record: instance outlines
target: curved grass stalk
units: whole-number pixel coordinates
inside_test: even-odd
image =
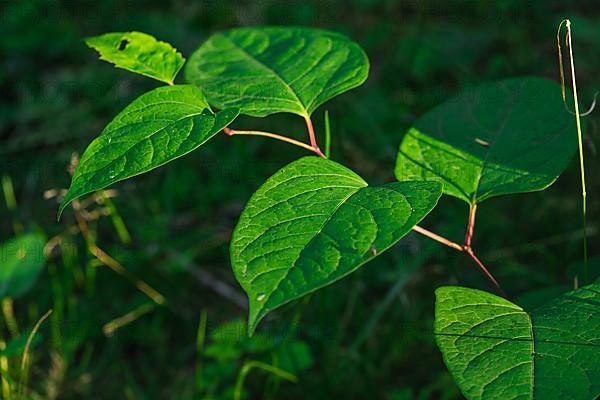
[[[565,43],[569,51],[570,67],[574,106],[578,139],[579,160],[582,191],[582,212],[583,234],[584,270],[584,283],[588,282],[589,278],[588,253],[587,236],[587,200],[583,144],[581,122],[581,116],[579,112],[578,98],[576,80],[572,41],[571,22],[569,19],[564,19],[559,25],[557,33],[557,45],[561,86],[563,101],[568,110],[566,99],[565,76],[563,62],[562,51],[560,43],[560,36],[564,25],[566,30]]]
[[[294,375],[275,366],[258,361],[254,360],[245,363],[242,368],[238,376],[236,383],[234,395],[234,400],[240,400],[242,395],[243,385],[246,377],[250,371],[254,368],[258,368],[270,373],[283,379],[287,380],[291,382],[297,382],[297,377]]]
[[[29,351],[32,341],[35,336],[40,328],[41,324],[51,315],[53,309],[50,309],[37,321],[27,339],[26,343],[22,357],[20,367],[20,374],[17,393],[17,400],[24,399],[24,392],[27,382]]]

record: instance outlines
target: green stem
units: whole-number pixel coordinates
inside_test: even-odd
[[[2,313],[5,319],[6,325],[11,335],[14,337],[18,336],[19,332],[18,331],[18,325],[14,314],[13,299],[9,297],[2,299],[1,305],[2,309]]]
[[[207,321],[207,314],[206,310],[202,310],[200,315],[200,319],[197,333],[196,344],[196,352],[197,354],[195,374],[195,385],[196,393],[199,397],[202,390],[203,381],[202,374],[202,357],[204,349],[204,344],[206,339]]]
[[[18,385],[17,398],[19,400],[23,399],[24,392],[27,381],[28,370],[29,352],[32,341],[35,336],[40,328],[41,324],[49,317],[52,312],[52,309],[50,309],[37,321],[27,339],[23,354],[22,356],[20,368],[21,368],[19,381]]]
[[[7,208],[12,215],[13,230],[15,234],[19,234],[23,233],[24,229],[23,225],[17,217],[16,215],[17,203],[14,191],[12,180],[9,175],[3,175],[2,180],[2,187]]]
[[[234,397],[235,400],[239,400],[241,399],[244,381],[249,372],[254,368],[258,368],[275,375],[283,379],[296,383],[298,378],[294,375],[275,366],[258,361],[253,360],[245,363],[242,368],[238,376],[236,383]]]
[[[331,136],[330,121],[329,116],[329,112],[330,111],[326,110],[324,115],[325,123],[325,155],[328,159],[330,158]]]
[[[11,395],[12,391],[11,386],[11,382],[9,376],[9,371],[8,358],[5,356],[0,356],[0,371],[1,389],[2,399],[11,400],[12,396]],[[0,352],[6,348],[6,344],[0,336]]]
[[[116,208],[116,207],[110,198],[103,189],[98,192],[104,203],[110,212],[111,220],[113,224],[121,242],[127,244],[131,242],[131,237],[123,219]]]
[[[557,43],[559,59],[559,65],[563,100],[566,106],[565,82],[562,58],[562,53],[560,45],[560,33],[564,24],[566,28],[566,35],[565,39],[566,45],[569,50],[570,65],[571,73],[571,78],[577,131],[581,181],[582,191],[582,212],[583,234],[584,272],[584,283],[588,283],[589,277],[588,255],[587,234],[587,225],[586,221],[587,209],[587,199],[585,173],[582,132],[579,109],[576,81],[576,77],[573,53],[572,42],[571,23],[569,19],[565,19],[560,23],[557,34]]]

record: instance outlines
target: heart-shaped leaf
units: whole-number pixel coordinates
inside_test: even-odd
[[[8,297],[18,297],[24,294],[32,288],[36,281],[41,270],[45,264],[45,259],[43,250],[46,242],[43,235],[36,233],[31,233],[18,236],[0,245],[0,299]]]
[[[483,399],[525,399],[536,400],[567,399],[596,400],[600,394],[600,282],[565,294],[528,313],[518,306],[500,297],[477,290],[459,287],[444,287],[437,290],[435,325],[436,340],[447,366],[464,395],[470,400]]]
[[[565,109],[558,84],[548,79],[531,77],[505,80],[481,86],[473,90],[465,92],[435,108],[419,119],[408,132],[401,143],[395,172],[398,180],[434,180],[444,184],[444,193],[457,197],[469,203],[482,201],[493,196],[541,190],[552,184],[566,167],[576,150],[576,136],[574,119]]]
[[[86,39],[86,44],[98,52],[101,59],[111,63],[117,67],[167,83],[172,84],[177,74],[185,62],[184,57],[168,43],[156,40],[153,36],[139,32],[114,32]]]
[[[394,244],[432,210],[441,194],[441,185],[435,182],[396,182],[377,187],[371,187],[355,173],[335,162],[315,157],[305,157],[288,165],[270,177],[252,197],[246,207],[233,234],[231,246],[231,256],[234,273],[249,297],[249,333],[253,332],[260,320],[270,311],[288,302],[336,281],[352,272]]]
[[[62,201],[59,211],[59,216],[70,201],[85,194],[102,189],[118,181],[146,172],[184,155],[192,151],[204,143],[235,119],[238,114],[238,109],[225,109],[214,115],[210,108],[203,93],[194,85],[176,85],[157,88],[139,97],[121,112],[88,147],[81,158],[73,177],[70,189]]]
[[[369,62],[363,50],[343,35],[316,29],[293,27],[263,27],[234,29],[213,35],[192,55],[185,69],[185,75],[188,82],[198,85],[207,95],[210,103],[220,108],[238,107],[243,114],[260,117],[281,112],[294,113],[305,117],[309,115],[320,105],[330,99],[363,83],[368,76]]]

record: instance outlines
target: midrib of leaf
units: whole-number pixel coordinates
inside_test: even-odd
[[[493,140],[490,144],[487,151],[485,156],[482,162],[481,168],[476,181],[475,190],[472,196],[471,203],[473,204],[477,203],[480,186],[480,182],[488,162],[490,154],[491,154],[498,140],[501,136],[505,128],[508,123],[510,117],[514,111],[515,108],[514,105],[508,111],[503,123]]]
[[[134,147],[142,141],[151,139],[155,135],[164,130],[184,120],[197,116],[202,115],[204,108],[201,112],[189,114],[176,120],[175,120],[161,128],[157,129],[141,139],[136,141],[129,147],[124,152],[123,157]],[[133,125],[148,123],[148,121],[138,121],[140,122],[129,123],[106,133],[107,134],[117,131],[122,129],[129,128]],[[186,141],[189,136],[194,128],[194,124],[192,120],[192,126],[190,130],[186,135]],[[101,149],[93,153],[90,157],[96,156]],[[210,130],[214,124],[215,120],[213,117],[213,125],[208,129]],[[110,163],[114,163],[119,158],[117,158]]]
[[[530,313],[526,312],[528,318],[530,330],[531,344],[532,349],[531,366],[531,387],[530,396],[531,400],[535,399],[534,398],[535,388],[535,356],[536,358],[535,351],[535,339],[533,327],[533,322]]]
[[[139,113],[146,109],[150,107],[155,107],[164,105],[169,104],[178,104],[183,105],[187,107],[191,107],[195,108],[200,109],[200,113],[208,108],[205,106],[201,107],[194,104],[189,103],[180,101],[168,100],[170,101],[163,101],[159,103],[150,104],[146,104],[139,108],[136,108],[122,114],[119,119],[115,121],[123,124],[127,124],[122,121],[125,117],[133,113]],[[196,113],[191,114],[191,117],[198,114]],[[135,123],[141,123],[146,121],[139,121]],[[113,131],[118,129],[120,129],[116,127]],[[134,122],[130,124],[135,124]]]
[[[306,108],[309,110],[313,107],[314,104],[325,90],[330,90],[341,85],[346,82],[340,82],[332,86],[328,86],[331,81],[335,76],[340,69],[344,62],[347,60],[349,52],[348,52],[344,61],[337,64],[337,68],[330,76],[325,84],[321,88],[318,93],[314,96],[312,101],[310,103]],[[319,59],[319,63],[324,59],[327,54],[332,50],[332,43],[331,39],[327,38],[328,39],[329,47],[328,51]],[[356,75],[356,69],[355,72]]]
[[[402,150],[398,151],[406,158],[417,165],[425,170],[430,172],[437,176],[455,188],[468,200],[468,194],[464,191],[456,184],[444,176],[438,173],[432,168],[427,165],[420,162],[412,158]],[[419,147],[419,151],[421,151],[421,147]],[[418,141],[420,139],[415,139]]]
[[[145,67],[146,71],[140,71],[140,74],[154,79],[160,80],[160,77],[162,77],[165,71],[162,71],[154,68],[149,64],[145,62],[137,55],[135,58],[141,65]],[[169,76],[166,82],[172,85],[174,82],[174,76]],[[106,58],[103,56],[99,58],[110,63],[113,64],[115,63],[109,59],[111,58]],[[175,77],[177,72],[181,69],[181,67],[174,72]],[[127,68],[118,66],[116,68],[125,69]]]
[[[359,191],[367,186],[357,188],[352,191],[337,205],[329,216],[325,220],[321,225],[319,229],[304,246],[303,250],[301,250],[296,258],[283,276],[278,282],[267,298],[262,302],[261,306],[257,312],[258,316],[266,306],[266,305],[271,298],[273,294],[279,290],[281,283],[288,277],[290,273],[296,266],[298,261],[306,250],[317,236],[321,233],[324,228],[335,215],[341,206],[345,203],[354,195]]]
[[[302,116],[309,116],[308,112],[303,103],[294,89],[290,85],[286,83],[282,76],[275,70],[255,58],[244,49],[228,37],[224,35],[220,35],[223,37],[244,55],[244,57],[250,60],[254,63],[260,67],[273,74],[288,91],[291,95],[292,94],[303,110]]]
[[[455,188],[467,199],[469,198],[469,195],[461,188],[455,183],[450,180],[444,176],[439,174],[435,169],[414,159],[407,154],[401,149],[397,151],[402,154],[406,158],[425,170],[430,172],[449,184]],[[432,147],[436,147],[435,145],[426,142],[422,139],[415,136],[409,129],[407,135],[411,135],[414,140],[419,143],[425,143],[426,146]],[[423,157],[422,148],[419,144],[419,152],[424,160],[428,157]],[[460,157],[465,163],[469,163],[470,161],[462,157]],[[420,132],[417,128],[413,128],[418,132]],[[458,155],[452,154],[455,158]]]
[[[123,155],[112,160],[107,164],[98,170],[94,171],[88,180],[93,180],[97,175],[101,173],[103,169],[110,168],[122,158],[127,160],[127,153],[131,151],[131,149],[145,140],[150,140],[153,136],[162,131],[169,128],[177,123],[187,119],[202,115],[206,108],[203,108],[200,112],[188,114],[174,121],[167,125],[152,132],[142,139],[135,142],[124,151]],[[165,164],[169,162],[168,160],[157,165],[152,166],[152,162],[146,167],[128,177],[136,176],[144,173],[151,169]],[[73,192],[76,196],[69,196],[70,190],[69,191],[61,203],[61,207],[65,204],[65,199],[71,201],[79,196],[78,192]],[[143,123],[148,123],[143,121],[124,125],[110,132],[114,132],[120,129],[126,128],[132,125]],[[85,170],[81,174],[75,173],[74,179],[77,177],[90,176],[90,170]],[[193,120],[191,120],[192,125],[186,136],[186,140],[194,129],[195,125]],[[213,113],[212,124],[208,131],[210,131],[216,121],[216,115]],[[89,158],[93,158],[99,152],[103,149],[99,149],[91,154]],[[114,176],[122,175],[123,170]],[[190,151],[180,155],[182,156],[192,151],[191,149]],[[155,146],[151,143],[153,150]],[[87,189],[82,192],[80,193],[85,193]],[[153,161],[153,155],[152,155],[151,159]],[[103,187],[110,185],[109,183]]]

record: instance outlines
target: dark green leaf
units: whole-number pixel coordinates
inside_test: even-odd
[[[232,266],[237,279],[248,295],[250,307],[249,332],[253,332],[260,320],[270,311],[288,302],[336,281],[352,272],[394,244],[433,209],[441,193],[441,185],[434,182],[417,182],[393,183],[378,187],[371,187],[360,177],[348,169],[334,162],[316,157],[305,157],[288,165],[276,173],[253,195],[241,216],[232,238],[231,249]]]
[[[235,29],[213,35],[191,56],[185,71],[186,80],[203,88],[210,102],[219,108],[238,107],[243,114],[260,117],[275,113],[288,112],[307,117],[320,105],[330,99],[363,83],[368,76],[369,62],[364,52],[357,44],[340,34],[314,29],[294,27],[263,27]]]
[[[86,44],[98,52],[101,59],[111,63],[117,67],[167,83],[172,84],[177,74],[185,62],[183,56],[168,43],[156,40],[153,36],[139,32],[114,32],[86,39]]]
[[[210,109],[204,95],[197,87],[190,85],[177,85],[158,88],[139,97],[121,112],[88,147],[82,157],[74,174],[70,188],[60,206],[59,215],[70,201],[85,194],[102,189],[114,183],[153,169],[192,151],[207,141],[231,122],[239,114],[237,109],[228,109],[215,114]]]
[[[420,118],[408,132],[401,143],[395,172],[398,180],[434,180],[444,184],[444,192],[468,202],[480,202],[490,197],[507,194],[541,190],[552,184],[566,167],[576,150],[576,135],[574,119],[565,109],[558,84],[548,79],[531,77],[505,80],[481,86],[471,91],[467,91],[437,107]]]
[[[497,296],[477,290],[458,287],[444,287],[437,290],[435,330],[437,343],[442,352],[445,362],[463,393],[469,400],[482,399],[526,399],[555,400],[570,399],[595,400],[600,394],[600,284],[597,283],[565,294],[528,313],[518,306]]]
[[[46,242],[44,236],[36,233],[31,233],[15,237],[0,246],[0,299],[8,297],[18,297],[24,294],[32,288],[36,281],[40,272],[45,264],[45,259],[43,250]]]

